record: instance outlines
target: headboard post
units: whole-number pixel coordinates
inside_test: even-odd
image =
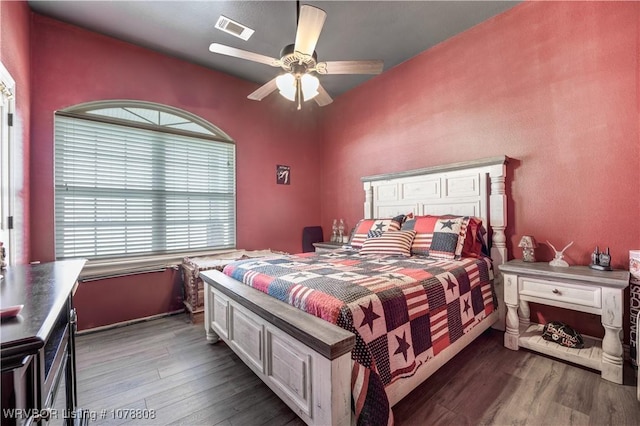
[[[370,219],[374,218],[373,193],[373,185],[369,182],[364,182],[365,199],[364,206],[364,219]]]
[[[494,288],[498,296],[498,320],[492,327],[504,331],[506,326],[506,307],[502,296],[504,283],[502,274],[496,266],[507,262],[507,253],[505,228],[507,224],[507,204],[505,178],[506,180],[506,161],[505,163],[493,166],[489,171],[490,185],[490,225],[492,232],[492,236],[491,257],[494,262]]]
[[[506,262],[507,256],[506,240],[505,230],[507,222],[507,213],[505,184],[506,172],[506,165],[503,164],[492,167],[489,173],[490,181],[490,225],[492,232],[492,251],[491,256],[495,264],[502,264]]]

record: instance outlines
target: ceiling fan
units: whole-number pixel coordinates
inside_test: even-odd
[[[286,46],[281,50],[279,59],[216,43],[212,43],[208,48],[211,52],[239,58],[265,64],[274,67],[281,67],[285,72],[271,80],[250,94],[248,98],[254,100],[261,100],[278,89],[281,95],[289,100],[297,103],[297,110],[301,109],[301,102],[314,99],[319,106],[324,106],[334,101],[322,86],[315,74],[380,74],[383,69],[383,60],[342,61],[330,61],[318,62],[315,48],[326,18],[326,12],[321,9],[308,5],[300,7],[298,2],[297,11],[298,19],[295,43]]]

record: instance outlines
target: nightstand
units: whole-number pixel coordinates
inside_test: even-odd
[[[341,248],[346,244],[335,242],[316,242],[318,243],[313,243],[316,252],[326,252]]]
[[[528,263],[521,260],[513,260],[498,266],[504,277],[504,297],[507,308],[506,329],[504,340],[504,346],[515,351],[522,347],[594,369],[601,371],[601,378],[620,384],[623,379],[623,349],[621,341],[621,334],[624,311],[624,290],[629,284],[630,273],[622,270],[606,271],[593,270],[585,266],[553,267],[544,262]],[[543,325],[530,323],[529,301],[531,302],[600,315],[605,332],[603,340],[583,335],[585,344],[583,349],[567,348],[541,338]]]

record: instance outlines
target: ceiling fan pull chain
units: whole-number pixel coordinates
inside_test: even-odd
[[[298,104],[297,106],[297,110],[301,110],[301,100],[302,96],[301,89],[301,83],[299,78],[296,78],[296,95]]]

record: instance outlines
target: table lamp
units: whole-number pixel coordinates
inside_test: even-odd
[[[536,262],[534,251],[534,249],[538,246],[533,236],[522,236],[522,237],[518,245],[519,247],[523,248],[523,261],[528,262]]]

